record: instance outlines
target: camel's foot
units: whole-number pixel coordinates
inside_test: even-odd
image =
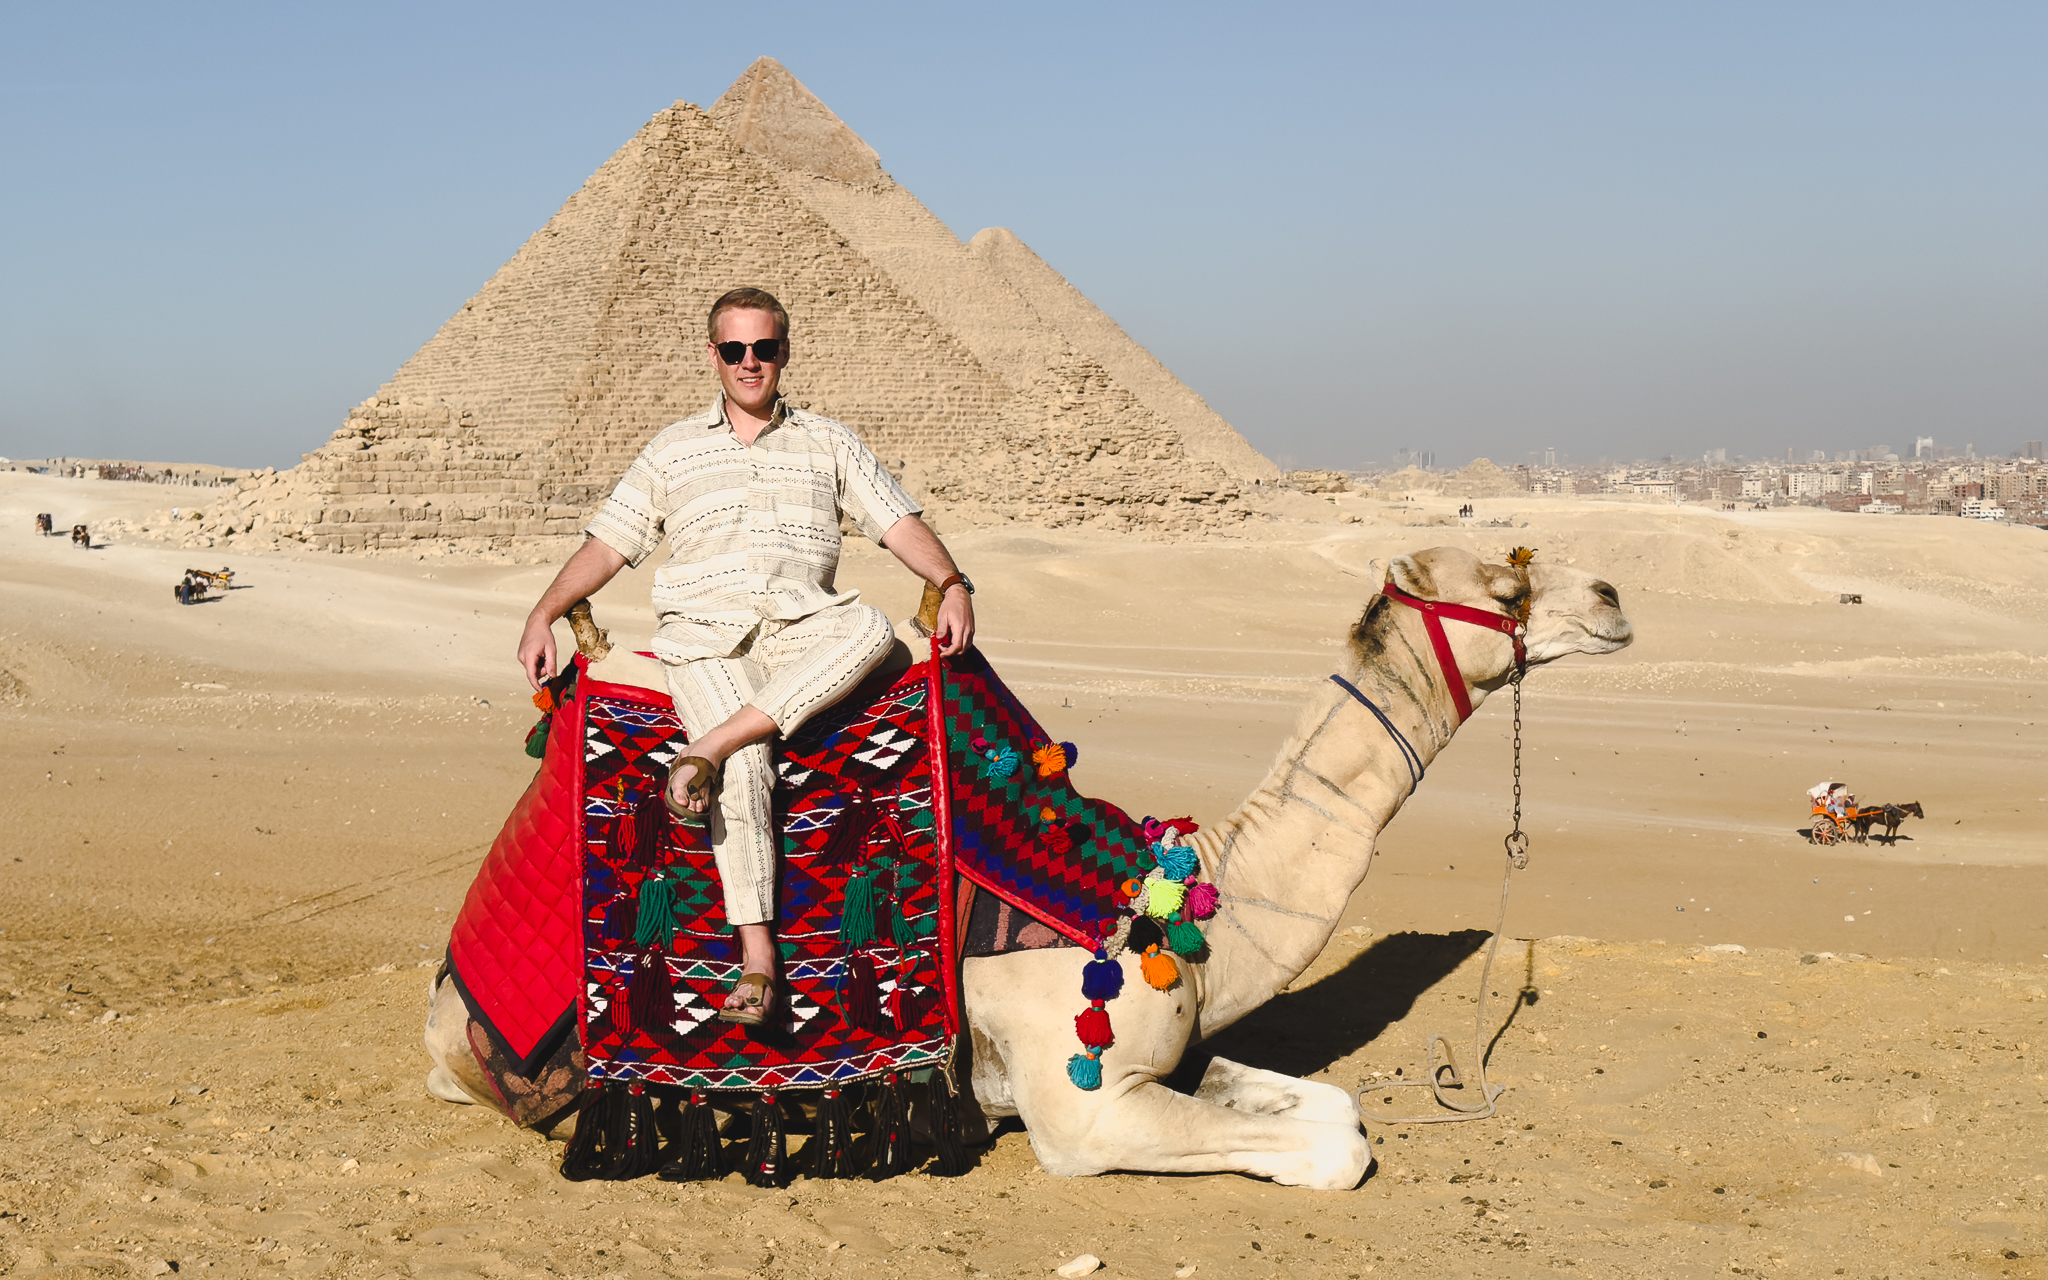
[[[1339,1123],[1251,1112],[1176,1093],[1155,1082],[1147,1082],[1106,1097],[1085,1097],[1081,1104],[1053,1115],[1034,1116],[1027,1107],[1025,1118],[1034,1153],[1048,1173],[1058,1176],[1087,1176],[1116,1170],[1187,1173],[1238,1172],[1317,1190],[1348,1190],[1358,1185],[1375,1163],[1365,1137],[1353,1117]]]
[[[1229,1109],[1256,1114],[1355,1127],[1359,1124],[1355,1100],[1341,1088],[1250,1067],[1219,1057],[1208,1066],[1194,1095],[1197,1099]]]
[[[453,1075],[444,1067],[437,1065],[429,1071],[425,1079],[425,1088],[430,1095],[442,1101],[463,1105],[470,1105],[476,1102],[462,1087]]]

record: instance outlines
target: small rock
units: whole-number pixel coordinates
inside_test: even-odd
[[[1896,1129],[1909,1130],[1932,1127],[1936,1122],[1937,1115],[1934,1098],[1930,1095],[1918,1095],[1897,1100],[1883,1107],[1880,1114],[1883,1122]]]
[[[95,1021],[102,1025],[114,1022],[119,1016],[116,1010],[110,1008],[104,1011]]]
[[[177,1265],[165,1259],[157,1258],[147,1263],[144,1269],[145,1274],[152,1277],[165,1275],[178,1271]]]
[[[1880,1178],[1884,1176],[1882,1166],[1872,1153],[1837,1152],[1835,1157],[1838,1162],[1857,1172]]]
[[[343,1161],[340,1167],[340,1172],[347,1174],[357,1172],[360,1167],[359,1161],[352,1157]]]
[[[1704,950],[1708,952],[1747,955],[1746,947],[1740,944],[1727,943],[1709,945]]]
[[[1069,1280],[1090,1275],[1102,1267],[1101,1259],[1092,1254],[1082,1254],[1056,1269],[1056,1274]]]
[[[1173,1274],[1176,1280],[1186,1280],[1195,1274],[1198,1264],[1188,1263],[1176,1269]]]

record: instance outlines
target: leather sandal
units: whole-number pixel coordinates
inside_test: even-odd
[[[765,1020],[773,992],[773,980],[770,974],[759,973],[745,973],[735,985],[732,992],[751,991],[739,1008],[720,1007],[716,1015],[719,1020],[744,1025],[758,1025]]]
[[[675,771],[686,766],[693,766],[696,772],[685,784],[686,795],[691,800],[701,800],[708,805],[715,797],[722,782],[722,767],[700,756],[684,756],[673,763],[670,770],[671,779]],[[665,782],[662,793],[665,805],[673,816],[680,821],[696,823],[704,820],[704,814],[676,801],[671,784]]]

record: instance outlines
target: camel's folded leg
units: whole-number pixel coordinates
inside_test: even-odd
[[[1057,1176],[1086,1176],[1120,1169],[1151,1172],[1238,1172],[1319,1190],[1345,1190],[1356,1186],[1374,1164],[1370,1150],[1356,1123],[1337,1124],[1236,1111],[1176,1092],[1152,1080],[1113,1093],[1106,1087],[1056,1116],[1023,1115],[1032,1145],[1043,1168]]]
[[[1209,1064],[1194,1095],[1198,1099],[1220,1107],[1256,1114],[1351,1126],[1359,1124],[1356,1103],[1352,1096],[1335,1086],[1250,1067],[1219,1057]]]
[[[426,1091],[436,1099],[459,1104],[481,1103],[502,1111],[467,1042],[469,1012],[454,983],[447,980],[446,964],[436,969],[428,987],[429,1009],[423,1040],[434,1065],[426,1077]]]

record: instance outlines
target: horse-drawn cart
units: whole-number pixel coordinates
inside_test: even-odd
[[[174,586],[174,595],[181,605],[191,604],[210,598],[209,592],[223,595],[231,589],[234,573],[231,568],[224,567],[219,572],[200,569],[187,569],[182,577]]]
[[[1854,796],[1849,793],[1844,782],[1827,781],[1810,788],[1807,793],[1812,803],[1811,819],[1808,838],[1811,844],[1832,845],[1850,837],[1856,829],[1857,820],[1865,816],[1865,812],[1858,809]],[[1870,816],[1877,817],[1880,811],[1870,810]],[[1868,831],[1867,820],[1861,830]]]

